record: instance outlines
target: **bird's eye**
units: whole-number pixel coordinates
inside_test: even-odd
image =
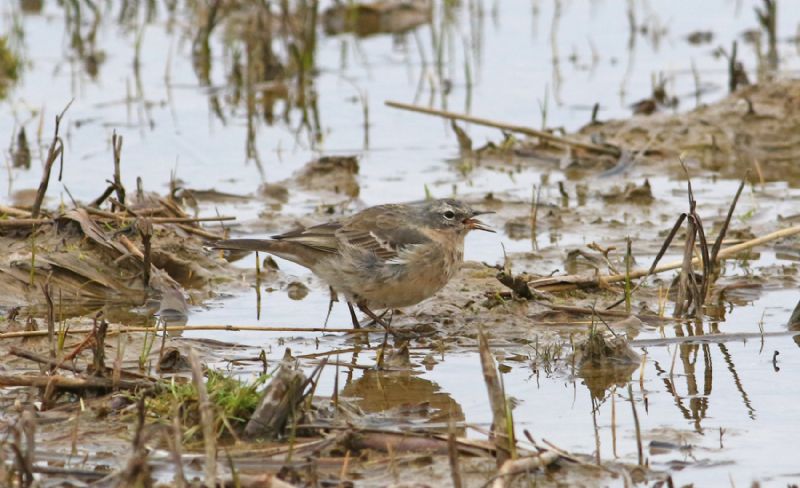
[[[449,210],[443,213],[443,215],[446,219],[451,220],[455,218],[455,214],[453,211]]]

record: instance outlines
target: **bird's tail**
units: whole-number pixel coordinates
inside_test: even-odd
[[[208,244],[211,249],[227,250],[248,251],[253,252],[257,251],[264,252],[273,252],[275,249],[275,241],[263,239],[230,239],[226,240],[221,240]]]
[[[318,262],[320,258],[330,256],[330,253],[323,252],[304,245],[289,241],[265,239],[230,239],[217,241],[207,246],[213,249],[234,251],[231,255],[234,259],[238,259],[246,255],[239,253],[256,252],[266,252],[271,254],[296,263],[311,269]]]

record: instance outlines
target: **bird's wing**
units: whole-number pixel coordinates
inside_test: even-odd
[[[291,242],[306,246],[316,250],[331,253],[337,253],[339,250],[339,243],[336,234],[338,230],[342,228],[342,224],[339,220],[308,227],[299,228],[280,235],[273,236],[273,239],[278,240]]]
[[[430,242],[430,238],[415,227],[409,224],[409,216],[405,207],[397,205],[383,205],[367,209],[347,219],[340,228],[335,231],[337,238],[343,242],[363,250],[371,252],[377,257],[385,261],[397,258],[400,252],[414,245]]]
[[[430,238],[409,223],[409,215],[406,207],[398,205],[383,205],[369,208],[343,220],[334,221],[306,228],[301,228],[273,237],[273,239],[296,243],[320,251],[331,253],[341,252],[341,246],[346,245],[374,253],[376,257],[386,261],[397,258],[400,252],[414,245],[430,242]]]

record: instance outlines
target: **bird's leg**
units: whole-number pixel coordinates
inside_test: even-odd
[[[382,326],[390,333],[394,335],[394,331],[392,329],[382,318],[378,316],[372,311],[367,307],[365,303],[361,302],[362,303],[356,303],[360,311],[361,311],[373,320],[377,324]]]
[[[325,321],[324,322],[323,328],[327,327],[328,322],[331,314],[334,302],[338,302],[338,295],[335,290],[331,287],[329,287],[330,295],[329,305]]]
[[[362,327],[355,313],[352,303],[349,300],[346,302],[349,310],[354,328],[359,329]],[[367,348],[371,347],[369,343],[369,334],[358,334],[363,335],[363,339],[365,341]],[[358,337],[354,337],[354,341],[361,342],[362,338]],[[354,356],[354,362],[355,360],[355,354]]]
[[[347,305],[349,310],[352,322],[354,328],[359,329],[360,327],[360,322],[359,322],[354,310],[353,305],[350,301],[347,301]]]
[[[389,309],[387,309],[382,312],[382,313],[378,315],[378,318],[382,320],[383,321],[385,321],[384,318],[389,311]],[[369,326],[374,325],[380,325],[382,324],[370,318]],[[388,323],[390,324],[391,320],[391,316],[390,319]]]
[[[387,327],[388,325],[383,321],[382,316],[378,316],[373,312],[362,302],[357,304],[359,310],[365,314],[371,319],[372,319],[374,323]]]

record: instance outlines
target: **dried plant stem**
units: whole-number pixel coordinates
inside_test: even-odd
[[[5,215],[21,218],[29,218],[32,214],[28,211],[14,207],[5,206],[0,204],[0,215],[4,214]]]
[[[207,391],[200,361],[194,349],[189,348],[188,358],[192,372],[192,379],[198,394],[198,400],[202,426],[202,430],[205,450],[205,486],[209,488],[215,488],[217,479],[216,468],[216,437],[214,431],[214,424],[213,405],[211,402]]]
[[[35,219],[39,216],[41,206],[43,202],[49,183],[52,167],[56,161],[60,159],[63,167],[63,159],[64,145],[59,133],[60,124],[66,111],[71,106],[71,100],[62,111],[55,119],[55,126],[53,138],[49,147],[47,157],[45,161],[42,178],[31,211],[31,217]]]
[[[614,387],[610,395],[611,399],[611,424],[612,446],[612,451],[614,458],[618,458],[617,449],[616,426],[616,387]]]
[[[109,333],[152,332],[164,331],[171,332],[206,330],[241,331],[282,332],[314,332],[360,334],[379,333],[385,333],[385,329],[367,328],[356,329],[352,328],[291,327],[243,326],[223,325],[198,325],[196,326],[169,326],[165,327],[121,326],[109,331]],[[21,331],[0,333],[0,340],[5,339],[23,337],[38,337],[47,335],[47,331],[36,330],[34,331]],[[84,334],[92,331],[92,329],[82,328],[80,329],[71,329],[65,332],[71,334]]]
[[[688,309],[693,302],[698,310],[701,304],[694,273],[692,265],[696,258],[693,259],[693,252],[697,231],[697,227],[693,219],[689,218],[687,221],[687,238],[685,244],[683,261],[681,266],[681,270],[677,295],[675,302],[675,308],[673,314],[676,318],[684,315],[684,309]]]
[[[571,276],[547,277],[531,281],[529,285],[541,291],[566,291],[581,287],[596,286],[601,283],[607,284],[625,281],[626,273],[594,277]],[[720,250],[716,257],[717,261],[733,257],[737,254],[763,244],[783,238],[792,236],[800,233],[800,224],[776,231]],[[650,269],[640,269],[631,271],[629,279],[635,279],[667,271],[681,268],[685,262],[682,260],[660,265]],[[691,264],[699,264],[701,260],[695,257]]]
[[[44,224],[52,223],[54,221],[52,219],[42,218],[15,218],[17,219],[0,220],[0,228],[12,228],[27,227],[31,227]]]
[[[147,218],[139,222],[139,232],[143,245],[142,269],[143,287],[146,300],[147,291],[150,285],[151,267],[151,246],[152,230],[151,219]]]
[[[732,201],[727,215],[719,234],[712,247],[710,259],[712,266],[716,263],[721,246],[728,229],[732,216],[741,194],[744,188],[747,176],[744,177],[746,178],[742,180]]]
[[[644,461],[642,441],[640,425],[638,415],[636,408],[631,385],[629,382],[628,387],[628,394],[631,405],[636,435],[637,444],[637,448],[638,462],[639,466],[644,466]]]
[[[738,44],[735,39],[732,44],[730,57],[729,55],[728,60],[728,84],[729,92],[732,93],[736,91],[739,81],[739,76],[737,76],[737,60]]]
[[[14,452],[19,470],[18,477],[18,486],[22,486],[26,487],[33,486],[34,479],[33,475],[34,469],[35,437],[35,418],[31,407],[27,407],[21,414],[17,422],[12,431],[13,435],[13,442],[9,443],[12,450]]]
[[[106,369],[105,364],[105,339],[108,328],[108,324],[105,320],[101,320],[97,327],[94,335],[95,339],[95,344],[93,358],[93,375],[100,377],[104,377]]]
[[[117,198],[121,205],[125,204],[126,193],[123,185],[121,181],[121,153],[123,142],[123,137],[117,135],[116,130],[112,134],[112,143],[114,167],[114,185],[117,196]]]
[[[625,308],[627,313],[631,312],[632,293],[630,276],[633,258],[632,253],[632,241],[629,236],[626,240],[625,275],[626,273],[625,282]]]
[[[631,347],[659,347],[671,344],[717,344],[729,342],[744,341],[748,339],[758,339],[770,337],[795,337],[800,336],[800,331],[796,330],[782,330],[784,331],[763,332],[765,333],[757,332],[724,333],[684,336],[670,337],[647,339],[635,339],[630,342]]]
[[[214,217],[183,218],[173,217],[155,217],[147,219],[153,224],[178,224],[178,226],[187,231],[209,239],[220,239],[221,236],[201,229],[188,226],[183,224],[202,222],[211,222],[235,220],[237,218],[230,216]],[[53,219],[43,218],[13,218],[15,219],[0,220],[0,228],[18,228],[31,227],[54,223]],[[133,216],[119,216],[115,215],[113,218],[120,221],[133,219]],[[89,213],[97,213],[96,210]]]
[[[598,466],[602,465],[601,458],[601,445],[599,431],[597,423],[597,410],[599,407],[590,393],[591,407],[592,418],[593,424],[593,428],[595,440],[595,461]]]
[[[217,234],[195,227],[185,224],[178,223],[177,226],[188,233],[193,234],[206,239],[215,241],[224,238],[224,236]]]
[[[179,224],[203,222],[231,221],[236,220],[236,216],[218,216],[216,217],[149,217],[148,220],[153,224]],[[137,217],[126,215],[119,215],[111,213],[116,220],[130,220]]]
[[[455,427],[451,418],[448,424],[448,454],[451,473],[451,480],[452,478],[454,488],[462,488],[462,483],[459,462],[459,455],[456,443]]]
[[[121,234],[119,237],[119,241],[127,250],[131,255],[135,256],[140,259],[144,260],[144,255],[140,249],[125,235]]]
[[[83,205],[80,207],[84,209],[89,213],[104,217],[111,219],[128,219],[130,214],[121,212],[112,212],[99,209],[92,206]],[[136,209],[136,216],[142,217],[145,216],[153,216],[166,213],[164,207],[144,207]]]
[[[547,450],[533,456],[525,457],[513,460],[509,460],[503,464],[492,484],[492,488],[504,488],[512,485],[511,481],[513,476],[525,473],[546,467],[559,459],[560,455],[556,452]]]
[[[50,277],[49,274],[45,282],[41,287],[47,304],[47,314],[46,318],[47,326],[47,333],[49,345],[49,353],[52,360],[56,359],[55,328],[55,317],[54,306],[51,293],[51,287],[49,282]]]
[[[391,101],[386,101],[385,104],[390,107],[399,109],[412,111],[447,118],[453,120],[459,120],[485,126],[519,133],[538,138],[560,146],[573,147],[582,149],[593,152],[615,156],[619,156],[621,152],[618,148],[611,146],[603,146],[591,143],[579,141],[557,136],[548,132],[537,130],[529,127],[510,124],[506,123],[443,110],[439,110],[421,106]]]
[[[182,451],[182,438],[181,419],[179,414],[180,406],[175,404],[172,417],[171,432],[165,434],[168,438],[168,443],[172,455],[173,463],[176,471],[174,478],[176,488],[182,488],[186,485],[186,481],[183,464]]]
[[[121,380],[116,383],[110,379],[95,377],[85,377],[85,378],[61,376],[56,375],[52,376],[38,375],[0,375],[0,387],[32,386],[43,388],[59,388],[74,391],[82,391],[88,389],[110,389],[115,388],[128,389],[149,388],[153,386],[153,382],[147,381]]]
[[[537,230],[538,210],[540,198],[540,194],[541,186],[537,187],[534,185],[532,188],[531,215],[530,216],[531,236],[531,240],[533,244],[534,249],[537,249]]]
[[[345,456],[340,472],[339,476],[340,482],[339,486],[344,486],[344,482],[346,481],[347,477],[347,473],[349,465],[350,455],[351,453],[349,449],[345,452]]]
[[[488,341],[482,329],[479,329],[479,351],[482,369],[493,416],[493,425],[492,432],[496,449],[496,462],[499,469],[507,461],[511,459],[512,449],[507,427],[508,423],[506,404],[497,370],[489,346]]]
[[[73,372],[80,373],[80,369],[70,364],[58,363],[60,362],[54,360],[20,348],[13,346],[8,350],[9,354],[42,364],[53,370],[56,369],[62,369]]]

